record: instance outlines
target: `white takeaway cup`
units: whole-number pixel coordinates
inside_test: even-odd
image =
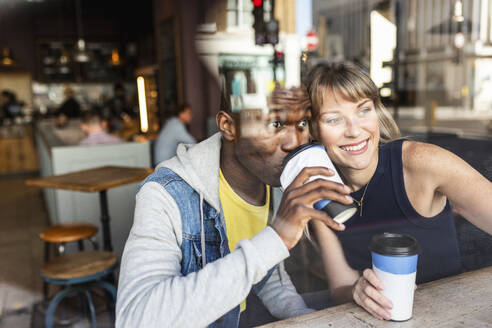
[[[411,319],[413,311],[414,288],[416,276],[418,256],[420,249],[417,240],[411,236],[403,234],[385,232],[384,233],[373,236],[369,247],[372,257],[372,267],[374,272],[384,285],[384,289],[380,292],[387,298],[393,302],[393,307],[390,311],[392,321],[405,321]]]
[[[281,185],[284,190],[290,185],[304,167],[326,167],[332,170],[336,174],[329,177],[320,175],[312,176],[307,182],[321,178],[343,184],[343,182],[325,150],[324,146],[317,144],[304,144],[291,151],[284,160],[283,165],[283,171],[280,178]],[[321,199],[313,205],[314,209],[325,211],[335,221],[339,223],[343,223],[353,216],[358,209],[353,204],[347,205],[326,199]]]

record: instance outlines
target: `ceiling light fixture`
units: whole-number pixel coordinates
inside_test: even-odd
[[[113,48],[112,50],[111,57],[109,63],[110,65],[115,66],[120,66],[122,63],[121,56],[120,58],[119,52],[117,48]]]
[[[81,0],[76,0],[76,13],[77,25],[78,39],[76,45],[74,56],[74,60],[78,62],[84,63],[89,61],[90,57],[88,52],[86,49],[86,44],[84,39],[83,38],[83,30],[81,12]]]
[[[463,22],[464,20],[462,4],[461,0],[457,0],[455,3],[454,8],[454,14],[452,18],[454,21],[459,22]]]
[[[5,66],[13,66],[17,63],[16,62],[12,56],[12,55],[11,51],[9,47],[3,47],[2,50],[0,60],[0,65]]]

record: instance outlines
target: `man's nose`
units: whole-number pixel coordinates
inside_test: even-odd
[[[306,143],[309,141],[308,134],[305,130],[301,131],[295,127],[287,127],[285,135],[283,136],[282,145],[282,150],[286,152],[289,152],[301,145]]]

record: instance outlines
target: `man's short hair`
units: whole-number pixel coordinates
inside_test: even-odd
[[[288,89],[277,85],[273,91],[267,97],[267,102],[269,107],[272,108],[276,107],[278,109],[293,109],[310,110],[310,105],[309,98],[305,88],[303,87],[293,87]],[[221,91],[221,97],[220,110],[224,111],[228,113],[232,113],[231,101],[230,97],[227,96],[225,91]]]
[[[87,111],[82,114],[82,123],[85,124],[90,125],[101,124],[103,120],[103,118],[101,114],[98,110],[94,109],[92,109]]]
[[[277,85],[271,94],[268,95],[267,99],[268,107],[271,109],[275,108],[278,109],[282,109],[299,110],[306,111],[310,109],[310,104],[308,95],[306,89],[303,87],[297,87],[285,88]]]
[[[192,107],[187,103],[181,103],[176,106],[174,116],[178,116],[178,115],[186,110],[187,109]]]
[[[3,90],[1,93],[3,97],[5,97],[10,102],[16,102],[16,94],[11,91],[7,90]]]

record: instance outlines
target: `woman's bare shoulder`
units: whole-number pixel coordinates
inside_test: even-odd
[[[402,148],[402,157],[403,167],[410,173],[418,172],[418,174],[441,174],[445,172],[448,172],[466,165],[464,161],[456,155],[449,151],[439,146],[423,142],[411,141],[404,141]]]
[[[408,168],[415,167],[426,166],[437,160],[441,160],[447,158],[445,157],[453,156],[452,153],[441,147],[428,143],[409,140],[404,140],[402,147],[402,156],[403,164],[410,167]]]

